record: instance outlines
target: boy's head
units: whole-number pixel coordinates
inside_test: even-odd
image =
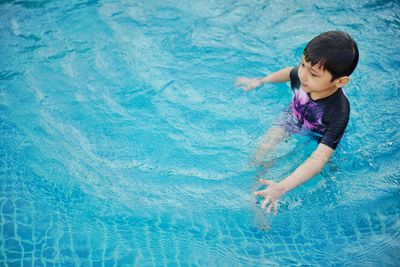
[[[298,74],[302,87],[306,92],[310,93],[312,92],[327,95],[344,86],[349,82],[349,76],[354,70],[358,62],[359,56],[358,49],[355,42],[347,33],[339,31],[330,31],[321,34],[312,39],[307,45],[304,50],[299,67]]]
[[[340,31],[328,31],[315,37],[308,43],[303,52],[304,60],[312,66],[316,66],[321,69],[329,72],[332,76],[332,81],[344,76],[347,77],[353,72],[357,65],[359,58],[358,48],[356,42],[346,32]]]

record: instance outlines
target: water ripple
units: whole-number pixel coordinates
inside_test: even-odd
[[[159,265],[188,263],[192,265],[347,265],[356,262],[366,265],[389,265],[398,260],[399,250],[398,198],[399,184],[398,151],[398,108],[399,84],[397,73],[400,60],[396,45],[399,40],[399,4],[395,1],[354,1],[343,6],[333,2],[304,1],[293,6],[279,1],[165,2],[151,1],[95,1],[61,2],[4,1],[0,2],[2,45],[0,77],[0,264],[21,265],[23,259],[31,265]],[[339,28],[349,32],[358,42],[360,49],[360,63],[346,91],[351,103],[351,120],[345,136],[331,161],[321,174],[283,199],[277,217],[260,213],[251,191],[260,186],[255,180],[260,176],[278,180],[289,174],[311,153],[316,144],[296,135],[278,148],[272,165],[255,170],[247,164],[260,138],[290,101],[291,94],[287,85],[267,86],[246,94],[231,85],[237,76],[259,77],[283,67],[297,64],[303,48],[309,39],[322,31]]]

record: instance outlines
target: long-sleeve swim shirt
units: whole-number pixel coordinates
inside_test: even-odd
[[[301,84],[298,75],[298,66],[291,70],[290,75],[290,82],[294,95],[289,108],[291,115],[295,122],[293,125],[299,129],[306,128],[317,134],[318,143],[323,143],[335,150],[343,135],[348,124],[350,111],[350,104],[348,99],[341,88],[340,88],[331,95],[327,97],[316,100],[313,100],[309,94],[301,88]]]

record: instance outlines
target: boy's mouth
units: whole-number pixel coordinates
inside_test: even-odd
[[[305,92],[309,93],[310,91],[306,84],[301,83],[301,87]]]

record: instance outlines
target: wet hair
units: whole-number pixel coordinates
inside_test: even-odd
[[[343,76],[348,76],[353,72],[357,65],[359,58],[359,53],[357,45],[350,35],[342,31],[328,31],[315,37],[308,43],[303,52],[304,57],[306,62],[310,63],[313,66],[317,64],[324,70],[330,72],[332,76],[332,81]]]

